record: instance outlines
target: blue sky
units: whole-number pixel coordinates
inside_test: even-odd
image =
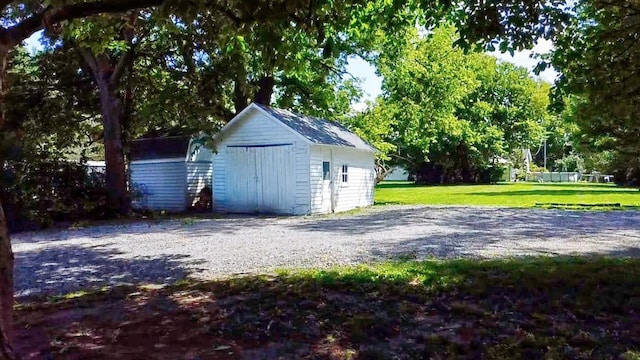
[[[37,49],[41,48],[39,41],[40,37],[41,37],[42,31],[38,31],[32,35],[27,39],[25,41],[26,48],[31,52],[35,52]]]
[[[374,100],[381,92],[382,79],[376,75],[375,68],[365,61],[359,58],[350,58],[347,70],[350,74],[362,80],[362,87],[365,93],[365,97],[363,98],[363,102],[354,106],[358,110],[365,108],[364,102],[368,100]],[[545,53],[552,49],[552,43],[547,41],[540,41],[532,50],[515,52],[513,57],[508,53],[495,52],[491,54],[503,61],[507,61],[526,68],[532,71],[539,61],[530,57],[532,53]],[[552,69],[548,69],[538,76],[542,80],[553,83],[558,73]],[[532,72],[532,77],[536,77]]]

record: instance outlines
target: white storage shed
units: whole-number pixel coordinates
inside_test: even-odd
[[[210,193],[212,174],[212,152],[191,136],[165,136],[144,138],[133,140],[131,145],[130,178],[130,187],[137,196],[133,201],[134,207],[152,210],[163,210],[173,212],[182,212],[201,205],[203,190],[208,187]]]
[[[213,202],[215,211],[233,213],[263,213],[297,215],[338,212],[372,205],[374,200],[375,176],[375,149],[361,138],[338,123],[255,104],[251,104],[224,127],[215,139],[217,153],[213,157]]]

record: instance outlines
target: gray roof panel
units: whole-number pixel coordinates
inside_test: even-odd
[[[167,136],[169,137],[144,138],[133,140],[130,145],[130,156],[132,161],[143,160],[151,160],[183,157],[186,159],[187,154],[191,138],[190,136]]]
[[[273,108],[258,104],[256,105],[313,143],[319,144],[348,147],[374,152],[377,150],[357,135],[342,125],[336,122],[318,118],[297,114],[287,110]]]

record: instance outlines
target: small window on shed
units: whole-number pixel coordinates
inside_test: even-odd
[[[348,183],[348,165],[342,165],[342,171],[341,173],[342,183]]]
[[[323,162],[323,180],[330,180],[330,162]]]

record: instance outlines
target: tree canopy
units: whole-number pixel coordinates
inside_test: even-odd
[[[640,184],[639,142],[640,124],[637,120],[639,110],[640,88],[638,75],[636,71],[640,48],[637,43],[640,7],[637,3],[625,1],[597,1],[578,1],[573,10],[576,14],[563,32],[558,32],[555,42],[556,50],[546,59],[562,73],[557,86],[557,97],[575,96],[576,100],[573,107],[573,113],[581,129],[584,136],[581,142],[585,148],[590,148],[597,151],[613,151],[616,158],[609,168],[614,171],[618,182],[632,184]]]
[[[385,43],[377,61],[383,81],[383,95],[356,124],[369,129],[361,132],[373,142],[386,151],[385,157],[393,164],[400,164],[418,176],[418,181],[433,183],[495,181],[491,172],[499,162],[508,158],[515,152],[539,143],[550,116],[547,110],[549,85],[535,82],[526,70],[507,63],[498,62],[494,57],[479,53],[468,54],[454,46],[459,36],[454,27],[442,25],[432,33],[409,30],[402,42],[394,40]],[[385,141],[375,140],[382,135]]]

